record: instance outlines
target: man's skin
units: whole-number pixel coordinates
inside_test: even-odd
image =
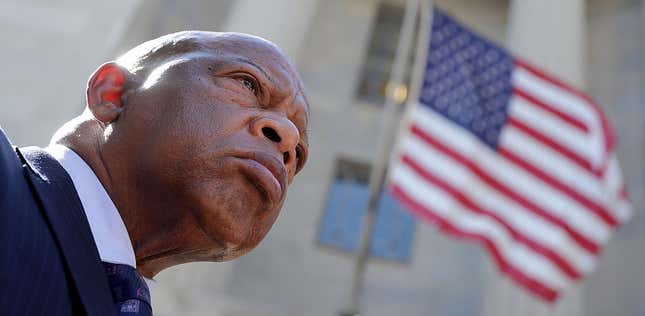
[[[82,114],[66,124],[54,135],[52,142],[64,145],[72,149],[90,165],[119,211],[133,244],[138,270],[150,279],[163,269],[186,262],[230,260],[251,250],[262,240],[276,220],[286,196],[287,188],[306,162],[308,150],[306,131],[308,123],[309,108],[300,77],[281,51],[272,43],[257,37],[232,33],[191,32],[171,34],[140,45],[127,53],[115,62],[106,63],[97,69],[89,80],[87,90],[87,108]]]

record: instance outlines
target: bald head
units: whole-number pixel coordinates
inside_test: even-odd
[[[97,69],[88,82],[87,99],[88,117],[82,117],[60,141],[77,151],[90,165],[106,188],[122,216],[134,245],[139,269],[148,277],[167,267],[189,261],[216,261],[232,259],[249,251],[263,239],[278,216],[289,186],[305,164],[308,154],[307,129],[309,118],[309,109],[301,80],[294,67],[276,45],[261,38],[245,34],[188,31],[166,35],[139,45],[127,52],[115,62],[106,63]]]
[[[299,81],[300,79],[294,67],[289,61],[280,48],[273,43],[260,37],[242,33],[197,31],[183,31],[165,35],[143,43],[131,49],[117,59],[116,63],[128,70],[132,74],[145,77],[153,70],[169,60],[190,54],[227,54],[234,52],[245,51],[250,54],[264,54],[264,58],[282,59],[288,66],[289,70]]]

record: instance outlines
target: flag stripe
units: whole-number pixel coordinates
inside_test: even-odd
[[[514,68],[512,82],[514,87],[525,92],[529,92],[532,97],[542,103],[546,104],[571,117],[581,122],[590,130],[597,121],[597,114],[595,110],[590,107],[586,99],[581,97],[577,94],[573,94],[567,89],[563,89],[562,86],[549,79],[541,73],[537,73],[532,71],[520,62],[520,67]]]
[[[514,72],[513,76],[514,80],[514,85],[520,85],[515,79],[519,78],[519,81],[523,81],[529,88],[524,90],[529,90],[535,92],[537,96],[545,102],[549,103],[562,109],[572,111],[572,114],[582,119],[586,122],[589,122],[588,126],[593,127],[590,131],[595,131],[594,140],[602,141],[602,146],[604,157],[599,157],[606,162],[608,154],[614,149],[615,142],[614,135],[607,119],[603,114],[601,108],[590,97],[576,89],[549,75],[526,62],[520,59],[516,59],[515,62],[518,67]]]
[[[513,94],[519,97],[535,106],[552,114],[563,120],[571,126],[576,128],[585,133],[589,131],[588,127],[585,123],[578,119],[574,116],[564,112],[551,105],[541,101],[518,87],[513,87]]]
[[[422,131],[418,126],[412,125],[412,133],[422,139],[430,145],[448,155],[453,159],[468,168],[474,174],[491,187],[532,212],[564,230],[582,247],[591,253],[596,254],[599,252],[599,244],[586,237],[581,233],[578,232],[569,225],[562,219],[553,215],[540,207],[536,205],[509,188],[498,181],[475,164]]]
[[[588,199],[565,184],[557,180],[550,176],[545,172],[526,161],[520,158],[512,152],[500,147],[498,151],[500,155],[531,173],[541,180],[564,193],[568,196],[572,198],[581,205],[584,206],[582,209],[588,210],[606,223],[611,226],[617,226],[618,224],[617,220],[601,206]]]
[[[609,159],[608,163],[603,179],[603,184],[606,189],[611,194],[616,195],[620,195],[620,190],[625,190],[623,184],[621,172],[616,155],[611,155]]]
[[[414,170],[423,169],[422,177],[438,178],[435,182],[445,183],[442,188],[453,188],[449,192],[453,195],[459,192],[470,202],[462,202],[470,206],[474,211],[483,210],[492,214],[506,225],[512,226],[515,231],[538,244],[551,249],[560,257],[569,261],[571,266],[577,271],[585,273],[590,272],[594,265],[595,255],[591,254],[577,243],[561,228],[545,220],[491,188],[486,183],[482,181],[466,167],[455,161],[449,156],[432,147],[417,137],[411,136],[402,141],[400,152],[402,156],[401,162],[419,167],[410,167]]]
[[[443,116],[423,106],[419,106],[414,109],[413,115],[414,119],[413,126],[436,142],[443,145],[457,159],[469,165],[497,189],[514,198],[527,204],[526,208],[531,208],[541,213],[549,214],[551,218],[563,220],[571,227],[575,227],[588,239],[592,239],[597,244],[604,244],[609,237],[612,227],[594,216],[590,216],[590,212],[574,200],[558,190],[546,184],[525,170],[517,166],[504,157],[479,141],[474,135],[453,124]],[[450,140],[449,145],[440,141],[445,139]],[[476,157],[476,160],[469,159],[465,157]]]
[[[449,221],[439,216],[431,210],[429,206],[415,201],[411,198],[397,185],[393,184],[391,188],[392,194],[396,197],[413,213],[432,222],[438,222],[439,226],[445,231],[459,237],[472,239],[483,243],[492,255],[496,263],[500,270],[512,277],[517,282],[522,284],[532,292],[548,301],[555,301],[558,297],[558,291],[527,275],[521,270],[509,263],[502,255],[494,241],[481,234],[472,233],[461,229],[454,225]]]
[[[600,107],[596,102],[587,95],[552,76],[547,74],[525,61],[520,59],[516,59],[515,62],[517,66],[534,76],[562,90],[567,93],[575,96],[585,103],[594,113],[597,119],[601,120],[606,132],[610,133],[606,136],[612,136],[608,123],[604,116]],[[611,146],[606,149],[612,148]]]
[[[456,201],[442,191],[424,181],[412,170],[403,164],[399,164],[393,171],[392,176],[404,191],[413,199],[425,205],[431,205],[435,214],[449,221],[462,229],[481,234],[494,240],[498,248],[508,262],[520,266],[523,272],[535,278],[544,284],[557,289],[563,288],[570,280],[550,261],[519,243],[513,241],[508,231],[504,229],[488,217],[464,211]],[[412,186],[411,183],[418,183]]]
[[[512,126],[539,141],[545,145],[550,147],[557,151],[561,154],[577,164],[586,170],[591,173],[598,174],[592,168],[590,162],[586,159],[582,157],[565,147],[556,142],[552,139],[539,132],[513,117],[509,117],[507,123]]]
[[[523,160],[535,165],[539,169],[569,186],[582,194],[587,198],[593,200],[598,204],[606,205],[605,190],[600,181],[596,176],[581,168],[577,165],[551,148],[543,145],[534,139],[509,125],[501,137],[500,146],[512,152],[517,155]]]
[[[624,185],[622,180],[622,176],[618,160],[615,154],[611,154],[608,160],[608,165],[603,180],[603,185],[611,198],[614,206],[613,213],[619,222],[623,223],[631,217],[632,212],[627,189]]]
[[[515,229],[499,216],[493,212],[482,208],[456,189],[432,174],[425,170],[415,162],[408,155],[403,155],[401,161],[430,183],[441,189],[445,192],[451,195],[454,199],[458,201],[465,210],[484,215],[489,217],[509,232],[514,239],[530,248],[536,252],[541,254],[556,265],[572,279],[579,279],[582,275],[564,259],[558,254],[549,248],[543,246],[535,241],[528,238]]]
[[[624,198],[620,198],[616,200],[613,202],[614,212],[621,222],[622,223],[626,221],[630,218],[631,218],[632,214],[631,204],[629,200]]]
[[[588,144],[588,136],[567,124],[559,118],[533,105],[521,98],[512,96],[510,102],[509,111],[509,115],[529,126],[540,133],[547,136],[554,141],[583,157],[587,157],[591,156]]]
[[[468,186],[469,190],[459,191],[478,208],[490,211],[506,223],[512,226],[522,235],[544,246],[552,249],[562,257],[571,262],[575,269],[585,273],[592,270],[594,263],[595,255],[591,254],[579,245],[561,228],[556,226],[511,200],[482,181],[465,166],[454,160],[449,156],[427,144],[420,138],[411,135],[402,141],[400,153],[402,157],[407,157],[426,172],[433,175],[449,186],[456,189]]]

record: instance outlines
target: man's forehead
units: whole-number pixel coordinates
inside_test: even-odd
[[[154,69],[174,59],[181,58],[186,58],[190,59],[203,57],[216,61],[227,63],[245,63],[257,68],[273,81],[290,85],[291,89],[295,89],[295,101],[304,105],[305,115],[305,120],[309,121],[309,105],[301,78],[293,65],[279,47],[267,40],[256,36],[240,33],[227,33],[200,31],[186,31],[166,35],[141,44],[127,52],[116,61],[133,73],[141,71],[144,76]]]
[[[266,61],[281,65],[291,72],[296,73],[294,68],[280,49],[272,42],[256,36],[239,33],[226,33],[199,31],[186,31],[166,35],[143,43],[130,50],[117,59],[117,63],[130,70],[136,71],[148,67],[155,67],[168,59],[195,53],[207,53],[216,55],[233,54],[244,56],[257,62]]]
[[[281,79],[288,82],[293,85],[297,86],[298,90],[302,90],[302,84],[300,78],[295,69],[283,52],[274,43],[259,37],[247,34],[237,33],[195,32],[197,33],[190,33],[191,36],[179,36],[183,41],[194,42],[186,48],[181,45],[173,45],[177,48],[175,56],[183,55],[193,53],[211,55],[215,58],[221,61],[238,62],[243,62],[251,65],[257,68],[268,76],[275,80]]]

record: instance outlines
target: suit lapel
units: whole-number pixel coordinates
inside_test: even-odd
[[[42,204],[42,208],[60,248],[83,306],[88,315],[115,315],[116,312],[107,281],[95,243],[91,233],[89,225],[77,193],[69,176],[63,168],[50,156],[43,150],[37,147],[28,147],[15,150],[29,169],[27,173],[30,181]]]

